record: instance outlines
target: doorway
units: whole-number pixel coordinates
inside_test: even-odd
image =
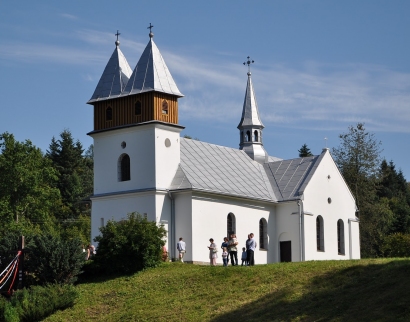
[[[291,252],[291,241],[281,241],[280,244],[280,262],[291,262],[291,257],[292,259]]]

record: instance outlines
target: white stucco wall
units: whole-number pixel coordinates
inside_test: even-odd
[[[352,195],[332,158],[328,150],[305,190],[303,204],[304,212],[311,212],[313,216],[304,215],[304,220],[305,234],[304,238],[305,242],[305,260],[349,259],[350,255],[349,251],[350,247],[349,240],[349,218],[355,218],[355,201]],[[322,216],[323,220],[324,236],[324,251],[318,251],[316,239],[316,220],[318,215]],[[343,219],[344,229],[344,243],[345,255],[338,254],[337,227],[337,220]],[[352,248],[356,258],[360,257],[360,246],[358,230],[354,228],[351,231]],[[357,228],[358,223],[352,223]],[[328,202],[328,198],[331,198],[331,203]]]
[[[181,193],[174,193],[175,210],[175,239],[173,244],[174,248],[173,251],[176,255],[174,258],[178,256],[178,252],[176,252],[176,245],[180,237],[182,237],[186,244],[186,253],[184,257],[184,261],[193,261],[192,233],[192,192],[183,192]]]

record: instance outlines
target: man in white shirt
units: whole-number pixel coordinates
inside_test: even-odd
[[[186,243],[184,242],[182,236],[181,238],[180,236],[179,241],[177,244],[177,249],[179,252],[179,259],[182,263],[183,262],[183,258],[186,251]]]

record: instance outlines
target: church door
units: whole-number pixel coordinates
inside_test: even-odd
[[[291,241],[283,241],[281,242],[280,243],[280,262],[291,262]]]

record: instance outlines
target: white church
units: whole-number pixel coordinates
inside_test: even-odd
[[[327,148],[320,155],[286,160],[268,155],[263,146],[263,126],[259,113],[250,73],[248,72],[242,115],[238,115],[239,149],[232,148],[180,137],[180,132],[185,128],[178,123],[178,100],[184,96],[179,90],[150,32],[150,39],[133,71],[119,47],[118,34],[115,48],[91,98],[87,103],[94,106],[94,129],[88,134],[94,139],[94,193],[92,197],[92,240],[100,233],[99,228],[109,220],[123,220],[132,212],[137,212],[158,223],[163,224],[168,232],[166,245],[172,258],[176,258],[176,244],[179,237],[183,237],[187,247],[185,262],[198,263],[209,263],[208,241],[212,236],[218,245],[231,231],[237,234],[240,249],[245,246],[247,235],[253,231],[258,244],[254,260],[258,264],[293,261],[344,259],[360,259],[359,221],[356,215],[357,209],[354,198]]]

